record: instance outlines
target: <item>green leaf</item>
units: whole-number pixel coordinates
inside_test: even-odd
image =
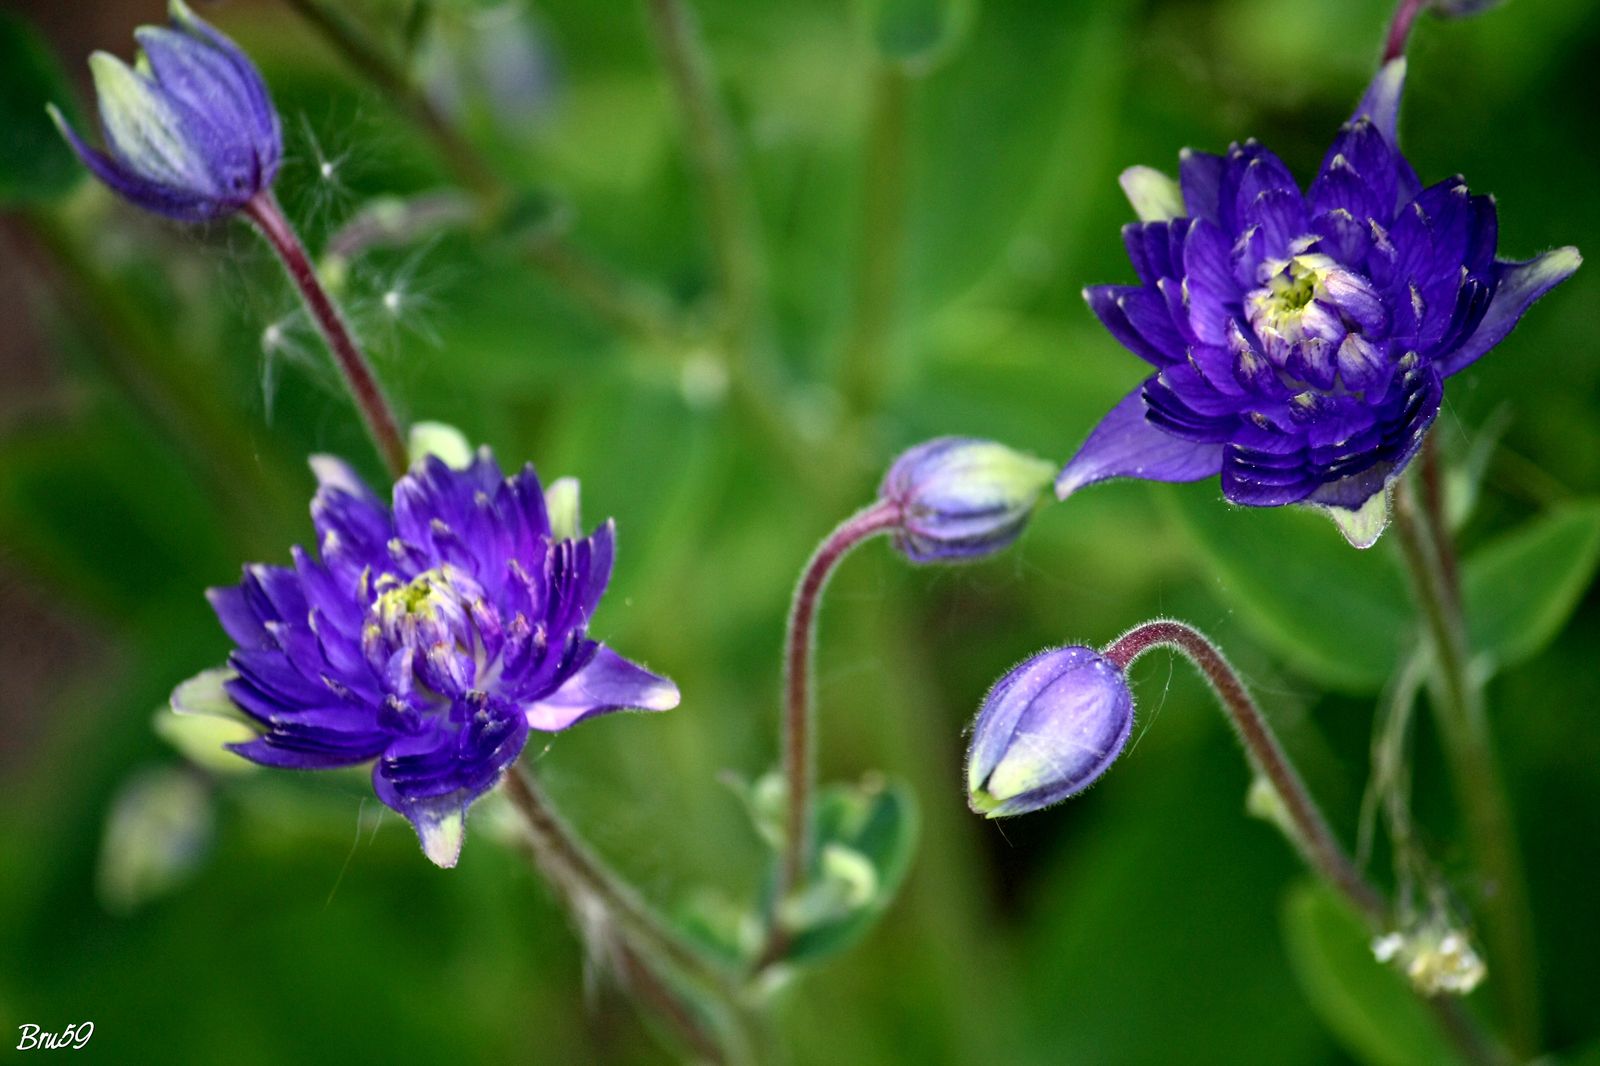
[[[1355,1057],[1374,1066],[1407,1066],[1455,1061],[1456,1057],[1427,1010],[1401,974],[1375,961],[1362,923],[1323,886],[1303,882],[1287,892],[1280,914],[1290,961],[1306,997],[1319,1017]]]
[[[889,906],[906,874],[915,848],[919,822],[913,794],[907,786],[874,778],[857,785],[832,785],[820,790],[816,806],[816,855],[806,889],[782,907],[783,920],[795,930],[787,957],[795,962],[813,962],[843,951],[863,937]]]
[[[1325,517],[1306,507],[1238,508],[1217,499],[1214,487],[1174,485],[1157,491],[1220,586],[1219,591],[1256,635],[1301,672],[1329,687],[1356,693],[1377,691],[1391,674],[1412,623],[1413,613],[1403,579],[1385,552],[1354,551]]]
[[[6,133],[0,140],[0,207],[43,202],[69,191],[83,170],[46,113],[46,104],[55,103],[74,124],[79,121],[69,80],[33,25],[13,13],[0,12],[0,126]]]
[[[1591,500],[1556,508],[1473,554],[1464,564],[1463,595],[1473,648],[1490,656],[1498,667],[1526,660],[1548,644],[1561,629],[1592,580],[1600,557],[1600,502]]]

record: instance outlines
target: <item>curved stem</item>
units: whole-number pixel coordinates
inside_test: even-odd
[[[846,519],[823,540],[806,565],[792,601],[786,629],[782,741],[784,774],[787,786],[784,839],[773,896],[774,913],[769,916],[768,940],[756,963],[759,970],[781,958],[788,945],[789,934],[781,920],[781,905],[802,885],[811,848],[811,808],[815,769],[812,676],[817,611],[823,591],[838,564],[855,546],[874,535],[892,529],[901,521],[898,506],[879,500]]]
[[[729,121],[716,93],[709,57],[692,12],[682,0],[646,0],[650,24],[688,133],[690,153],[698,175],[717,272],[729,358],[742,361],[754,328],[761,284],[760,238],[753,217],[753,208]]]
[[[617,929],[621,942],[619,963],[642,987],[643,998],[654,1003],[699,1051],[711,1047],[721,1048],[724,1062],[735,1063],[749,1061],[756,1051],[739,993],[730,976],[697,949],[668,929],[634,890],[598,859],[558,814],[530,771],[517,763],[503,777],[501,788],[523,819],[538,865],[562,893],[575,917],[596,906]],[[720,1002],[726,1012],[726,1031],[705,1032],[702,1012],[654,968],[664,965]]]
[[[1491,981],[1517,1051],[1530,1057],[1538,1047],[1539,1019],[1531,922],[1510,807],[1490,736],[1482,687],[1473,671],[1447,527],[1425,480],[1420,493],[1409,478],[1402,480],[1395,497],[1395,527],[1434,654],[1434,708],[1447,763],[1483,884],[1480,900],[1490,963],[1499,976]]]
[[[1213,689],[1256,769],[1266,776],[1279,797],[1294,828],[1292,838],[1310,867],[1360,914],[1373,932],[1382,931],[1390,919],[1390,905],[1379,890],[1366,881],[1332,832],[1320,810],[1243,683],[1219,649],[1197,629],[1175,620],[1157,620],[1135,627],[1101,652],[1123,671],[1142,654],[1163,645],[1181,653],[1201,672]],[[1488,1066],[1502,1066],[1506,1056],[1482,1032],[1457,999],[1447,996],[1420,996],[1439,1026],[1466,1062]]]
[[[1376,931],[1389,920],[1388,907],[1380,894],[1364,879],[1333,834],[1321,812],[1248,691],[1221,651],[1197,630],[1180,621],[1160,620],[1146,623],[1126,633],[1102,652],[1106,658],[1124,670],[1137,658],[1155,647],[1167,646],[1180,652],[1203,674],[1212,687],[1257,770],[1271,783],[1294,827],[1294,838],[1308,864],[1355,907]]]
[[[1426,0],[1400,0],[1389,27],[1382,59],[1386,63],[1404,55],[1412,27],[1416,18],[1426,5]]]
[[[335,304],[324,290],[304,247],[269,189],[252,198],[242,210],[276,252],[330,350],[372,438],[392,477],[399,478],[408,467],[408,455],[403,436],[372,369],[356,344]]]

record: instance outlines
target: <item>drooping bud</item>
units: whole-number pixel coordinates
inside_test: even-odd
[[[991,441],[946,436],[920,444],[903,453],[892,465],[880,487],[879,498],[897,505],[901,519],[894,538],[895,547],[915,563],[974,558],[1001,550],[1016,540],[1054,474],[1051,463]]]
[[[56,107],[49,109],[64,137],[93,174],[120,196],[142,208],[184,222],[204,222],[232,215],[273,184],[282,155],[281,125],[262,78],[247,56],[231,41],[194,15],[181,0],[170,0],[171,27],[142,27],[135,33],[144,54],[132,68],[110,54],[97,52],[90,58],[106,146],[104,151],[93,148],[68,126]]]
[[[1085,646],[1068,646],[1041,651],[1006,673],[987,694],[974,725],[967,766],[968,801],[974,811],[991,818],[1027,813],[1047,807],[1086,789],[1110,766],[1126,745],[1132,729],[1134,705],[1123,671],[1100,653]]]

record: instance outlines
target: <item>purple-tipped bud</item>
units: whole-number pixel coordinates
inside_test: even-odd
[[[975,558],[1001,550],[1016,540],[1054,474],[1051,464],[994,442],[946,436],[920,444],[903,453],[890,468],[879,491],[880,498],[897,505],[901,518],[895,536],[895,547],[915,563]]]
[[[1124,749],[1132,729],[1134,705],[1123,671],[1098,652],[1085,646],[1068,646],[1039,652],[1008,672],[987,694],[974,725],[967,767],[969,803],[974,811],[992,819],[1043,809],[1086,789],[1108,768]]]
[[[232,215],[273,183],[283,153],[280,122],[258,70],[235,44],[194,15],[181,0],[170,0],[171,27],[141,27],[135,34],[144,52],[133,68],[102,51],[90,57],[106,147],[104,151],[93,148],[71,129],[53,106],[49,110],[70,145],[93,174],[119,195],[141,208],[185,222],[203,222]]]

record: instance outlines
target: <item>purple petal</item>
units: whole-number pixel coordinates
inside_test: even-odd
[[[141,176],[121,162],[85,142],[52,105],[48,110],[70,147],[92,174],[124,199],[143,209],[183,222],[202,222],[211,220],[217,213],[214,203],[210,198],[174,188]]]
[[[1210,153],[1188,149],[1180,151],[1180,185],[1189,216],[1216,224],[1221,224],[1219,209],[1220,188],[1225,166],[1223,157]]]
[[[1499,264],[1500,276],[1491,301],[1479,325],[1465,343],[1437,363],[1441,376],[1452,375],[1464,369],[1505,338],[1529,307],[1555,286],[1570,277],[1583,261],[1577,249],[1569,246],[1551,251],[1526,262]]]
[[[548,732],[560,731],[590,716],[626,709],[657,711],[670,710],[678,705],[680,697],[675,683],[643,668],[601,645],[587,665],[551,694],[526,706],[525,711],[530,728]]]
[[[1352,123],[1368,117],[1391,146],[1398,146],[1397,128],[1398,114],[1406,73],[1406,58],[1400,57],[1388,62],[1379,70],[1365,92],[1350,119]]]
[[[1115,339],[1130,351],[1157,367],[1165,366],[1183,358],[1182,345],[1170,350],[1163,349],[1156,338],[1148,337],[1133,325],[1123,303],[1124,299],[1144,291],[1136,286],[1101,285],[1084,288],[1083,295],[1091,309]],[[1176,331],[1158,339],[1167,341],[1176,336]]]
[[[1056,495],[1062,500],[1085,486],[1115,477],[1130,477],[1167,482],[1185,482],[1205,479],[1218,473],[1222,460],[1222,445],[1194,443],[1161,431],[1146,420],[1142,384],[1116,405],[1095,428],[1055,480]]]

